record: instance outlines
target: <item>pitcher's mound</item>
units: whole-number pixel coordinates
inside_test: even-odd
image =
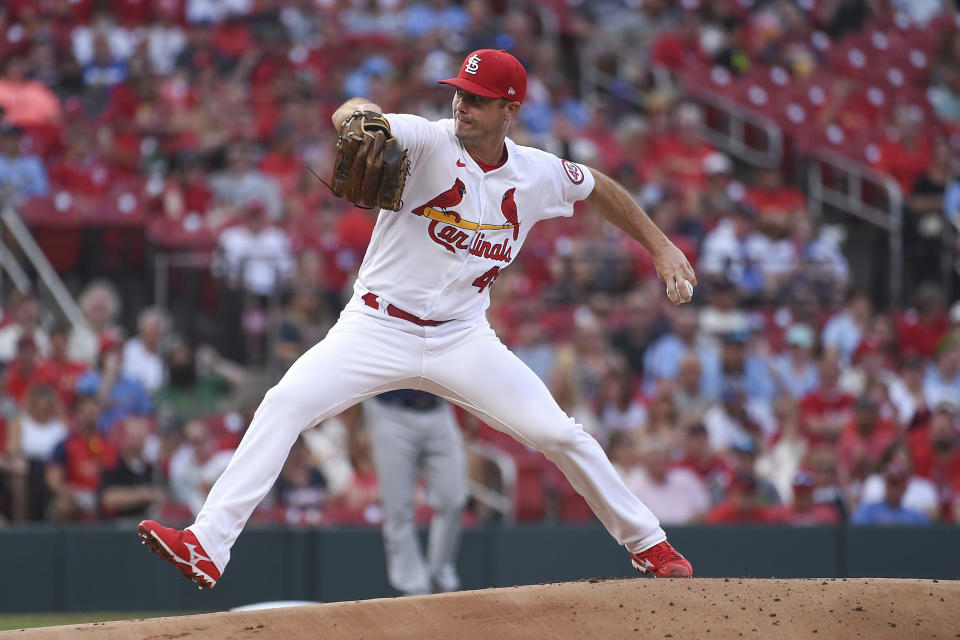
[[[345,639],[474,640],[588,638],[698,638],[817,638],[828,640],[851,638],[960,638],[960,582],[880,579],[812,579],[808,580],[712,579],[664,580],[620,579],[526,586],[428,596],[348,602],[269,610],[221,613],[36,629],[8,633],[22,640],[45,638],[255,639],[280,638],[284,640]]]

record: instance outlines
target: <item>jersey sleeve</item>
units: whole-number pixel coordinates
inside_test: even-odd
[[[397,114],[392,113],[384,115],[390,125],[391,131],[402,147],[407,149],[411,166],[416,166],[424,156],[437,147],[444,133],[438,125],[419,116],[408,114]]]
[[[539,155],[538,163],[541,171],[545,176],[544,194],[545,200],[540,212],[540,219],[548,219],[556,217],[570,217],[573,213],[575,203],[586,199],[593,191],[595,184],[594,176],[586,166],[560,158],[548,153],[544,152]]]

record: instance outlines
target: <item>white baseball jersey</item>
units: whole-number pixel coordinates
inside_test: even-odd
[[[383,300],[421,318],[431,320],[471,319],[482,316],[489,304],[489,288],[501,270],[512,262],[534,224],[539,220],[572,215],[574,202],[585,199],[594,189],[594,176],[584,167],[538,149],[517,145],[506,138],[507,158],[503,165],[487,173],[472,159],[454,133],[453,119],[431,122],[415,115],[387,114],[392,132],[409,154],[411,169],[403,195],[403,207],[397,212],[381,210],[355,286],[358,296],[371,291]]]
[[[327,337],[300,357],[265,396],[229,466],[214,485],[191,530],[221,573],[229,560],[231,547],[254,509],[272,487],[290,449],[302,431],[369,397],[397,389],[421,390],[441,396],[467,410],[486,423],[539,450],[562,471],[618,542],[635,554],[667,539],[654,514],[626,487],[597,441],[559,407],[542,380],[500,342],[483,315],[489,303],[489,289],[499,272],[513,261],[532,226],[541,219],[571,215],[574,202],[584,199],[594,190],[593,175],[582,166],[506,140],[507,157],[503,165],[485,173],[454,136],[452,119],[433,123],[411,115],[388,115],[388,120],[400,143],[410,151],[411,169],[400,212],[381,211],[351,299]],[[394,470],[401,464],[403,436],[386,443]],[[419,318],[437,323],[421,323],[391,312],[385,302]],[[449,549],[435,556],[435,567],[451,556]],[[369,293],[379,297],[379,305],[370,303]],[[395,583],[411,584],[412,574]]]

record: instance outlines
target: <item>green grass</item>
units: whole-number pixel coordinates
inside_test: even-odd
[[[196,611],[188,612],[177,611],[169,612],[149,611],[151,612],[69,612],[47,613],[0,614],[0,631],[27,628],[89,623],[106,621],[151,618],[200,613]]]

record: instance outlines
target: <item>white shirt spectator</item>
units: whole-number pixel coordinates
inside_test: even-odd
[[[160,355],[147,349],[139,337],[133,337],[126,342],[123,349],[123,375],[136,380],[151,394],[155,391],[164,383],[164,363]]]
[[[851,360],[853,354],[862,339],[863,334],[860,328],[856,323],[849,311],[843,310],[833,315],[826,323],[822,332],[821,339],[824,347],[833,349],[839,354],[841,364],[847,365]]]
[[[128,60],[135,50],[138,39],[125,28],[112,23],[112,21],[105,21],[89,26],[77,26],[72,33],[72,49],[77,62],[81,67],[85,67],[94,61],[94,42],[99,34],[104,33],[111,56],[115,60]]]
[[[0,329],[0,363],[10,362],[14,357],[16,353],[17,344],[22,333],[21,327],[17,324],[11,324]],[[38,328],[34,332],[34,341],[39,354],[44,357],[48,356],[50,349],[50,345],[48,335],[42,329]]]
[[[234,450],[227,450],[216,452],[205,462],[199,463],[196,457],[195,449],[188,445],[181,445],[171,457],[169,467],[170,487],[173,498],[179,502],[186,504],[194,515],[198,514],[204,503],[209,490],[223,472],[233,455]]]
[[[699,266],[699,270],[709,276],[724,276],[742,289],[755,290],[762,288],[763,283],[757,281],[767,270],[767,263],[770,258],[770,240],[758,231],[752,231],[742,238],[737,236],[735,223],[728,218],[720,222],[716,229],[709,233],[704,240]]]
[[[667,470],[664,484],[656,483],[643,466],[636,466],[627,473],[625,484],[654,514],[664,525],[679,525],[688,523],[705,512],[709,506],[709,495],[703,483],[695,473],[685,468],[676,468]]]
[[[282,282],[294,274],[295,264],[287,234],[281,229],[273,227],[264,227],[257,232],[244,225],[229,228],[222,232],[219,239],[222,261],[220,268],[225,273],[219,274],[240,279],[247,290],[262,295],[270,295],[276,291]]]
[[[210,178],[210,187],[219,201],[239,206],[246,205],[253,202],[261,202],[265,207],[266,213],[271,220],[277,220],[282,217],[283,209],[282,194],[276,182],[258,170],[252,169],[240,175],[227,171],[222,172]]]
[[[183,29],[175,24],[163,24],[157,23],[147,33],[147,48],[150,61],[155,73],[159,75],[168,75],[174,70],[176,58],[186,45],[186,37]]]
[[[188,23],[203,23],[207,22],[218,23],[231,15],[246,15],[252,10],[252,0],[187,0],[185,13]]]

